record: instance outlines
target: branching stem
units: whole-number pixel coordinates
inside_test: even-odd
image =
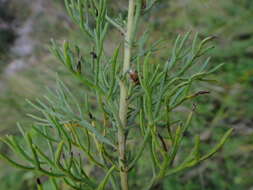
[[[123,126],[119,127],[118,134],[118,142],[119,158],[120,174],[121,182],[121,186],[122,190],[128,190],[128,175],[126,157],[126,139],[125,130],[127,126],[127,117],[128,103],[127,99],[128,89],[125,81],[125,77],[122,77],[124,78],[120,83],[120,96],[119,115],[122,125]],[[127,22],[127,26],[125,38],[124,52],[123,75],[126,76],[125,75],[130,68],[131,56],[132,39],[134,19],[135,3],[136,0],[129,0],[128,18]]]

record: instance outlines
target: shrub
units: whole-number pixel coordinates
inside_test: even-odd
[[[190,45],[190,32],[183,36],[178,35],[168,60],[164,63],[151,63],[152,57],[158,52],[160,43],[156,42],[147,48],[146,43],[148,39],[147,32],[138,38],[137,31],[140,25],[142,15],[146,14],[155,5],[156,1],[129,0],[129,5],[127,17],[121,16],[115,19],[110,17],[107,11],[107,0],[66,0],[65,2],[68,13],[73,20],[90,39],[93,44],[89,56],[84,56],[79,47],[66,40],[62,47],[52,40],[51,51],[83,85],[84,95],[83,102],[79,102],[59,78],[57,88],[49,91],[44,100],[38,100],[34,103],[28,102],[41,114],[30,114],[36,121],[33,125],[32,131],[25,132],[22,127],[18,126],[26,142],[26,146],[22,144],[13,136],[8,136],[1,140],[27,163],[19,163],[1,153],[2,158],[18,168],[35,172],[38,176],[38,189],[43,189],[43,184],[39,177],[47,175],[55,189],[62,189],[64,184],[74,189],[96,189],[101,190],[106,188],[128,190],[138,181],[142,180],[142,175],[137,178],[131,177],[132,173],[138,170],[142,171],[139,160],[144,156],[149,164],[150,177],[148,181],[144,180],[140,188],[147,189],[155,188],[165,177],[194,166],[209,158],[221,148],[233,130],[228,130],[220,140],[215,147],[205,153],[200,152],[200,138],[196,134],[194,146],[185,158],[180,158],[181,145],[193,117],[196,105],[189,109],[186,118],[182,116],[178,117],[175,110],[198,96],[210,93],[205,91],[192,92],[192,84],[200,82],[208,82],[213,80],[209,76],[217,70],[221,65],[209,69],[210,58],[206,59],[201,67],[195,67],[198,62],[202,61],[203,55],[212,48],[209,44],[213,37],[208,37],[199,42],[197,33]],[[118,44],[111,56],[105,52],[106,47],[105,40],[108,34],[109,26],[113,26],[122,34],[123,38]]]

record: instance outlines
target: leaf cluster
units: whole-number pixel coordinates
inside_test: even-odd
[[[191,151],[180,164],[175,165],[174,161],[180,150],[184,135],[190,126],[196,107],[190,109],[187,117],[179,120],[174,120],[175,110],[187,102],[201,95],[210,93],[206,91],[192,92],[192,84],[211,81],[210,77],[221,65],[210,69],[209,65],[210,59],[202,60],[203,55],[214,47],[208,45],[212,38],[211,36],[200,41],[197,34],[191,42],[189,33],[178,36],[166,62],[152,63],[152,58],[159,48],[159,43],[155,42],[150,48],[144,48],[147,40],[145,36],[139,39],[132,38],[130,42],[123,42],[136,47],[131,58],[131,69],[126,72],[123,72],[121,51],[122,47],[120,43],[111,55],[106,54],[105,47],[105,39],[111,26],[115,28],[125,36],[124,18],[114,19],[107,14],[106,0],[65,0],[67,11],[73,20],[90,39],[94,46],[88,56],[84,56],[79,47],[65,41],[62,47],[52,40],[51,51],[70,72],[83,86],[84,96],[81,104],[61,80],[57,79],[58,87],[54,90],[48,90],[48,95],[34,102],[27,101],[41,114],[29,114],[35,121],[31,132],[25,132],[20,125],[19,127],[27,146],[21,146],[15,137],[9,136],[1,140],[27,163],[21,164],[1,153],[1,157],[16,167],[37,172],[39,176],[45,175],[49,177],[55,189],[59,189],[62,182],[74,189],[105,189],[108,183],[114,190],[119,189],[118,181],[121,162],[124,162],[126,172],[131,172],[133,168],[138,168],[138,162],[148,149],[150,157],[147,161],[151,163],[153,176],[149,183],[144,189],[150,189],[165,177],[194,166],[207,159],[217,152],[223,145],[233,130],[229,130],[215,147],[205,154],[200,153],[200,140],[198,134],[195,138],[195,144]],[[123,81],[126,86],[127,91],[127,128],[123,126],[119,115],[120,99],[120,85]],[[148,1],[148,5],[142,6],[143,1],[137,1],[135,9],[133,34],[136,34],[140,20],[140,16],[153,6],[155,1]],[[126,159],[118,161],[119,155],[117,131],[123,131],[126,139],[127,149]],[[37,135],[46,145],[36,143],[33,134]],[[204,65],[197,70],[192,68],[201,61]],[[44,188],[39,183],[39,189]]]

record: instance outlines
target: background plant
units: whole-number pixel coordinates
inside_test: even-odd
[[[231,131],[230,129],[215,147],[209,152],[204,154],[199,152],[199,140],[197,136],[192,152],[178,165],[173,164],[176,157],[184,134],[190,124],[195,108],[188,110],[189,114],[185,120],[173,114],[175,109],[185,102],[208,92],[203,90],[192,92],[192,87],[196,82],[213,81],[207,77],[217,70],[220,65],[212,69],[208,69],[209,58],[204,60],[200,57],[213,47],[207,45],[212,37],[206,38],[199,42],[196,34],[190,46],[189,41],[190,33],[177,37],[169,59],[164,63],[150,63],[152,57],[160,48],[158,41],[150,46],[145,46],[147,35],[143,35],[140,39],[136,40],[137,29],[140,21],[140,15],[144,14],[152,7],[154,2],[148,2],[145,7],[141,2],[130,1],[128,14],[127,25],[123,16],[115,20],[109,17],[106,10],[106,2],[66,1],[68,12],[72,18],[90,38],[93,44],[88,54],[82,55],[80,48],[66,41],[61,49],[53,40],[52,51],[77,79],[85,85],[85,105],[80,105],[65,85],[58,79],[58,90],[50,90],[45,103],[40,100],[35,103],[31,103],[42,115],[29,115],[38,121],[33,128],[33,134],[24,132],[20,129],[28,144],[33,157],[21,149],[20,145],[15,141],[15,137],[8,137],[3,141],[16,151],[29,162],[31,166],[20,165],[3,155],[1,156],[13,164],[24,169],[37,171],[41,174],[51,176],[52,183],[58,188],[58,178],[63,179],[65,183],[76,189],[85,188],[95,189],[93,188],[103,189],[109,178],[113,188],[118,189],[115,179],[120,172],[122,190],[127,188],[128,175],[137,168],[138,160],[146,153],[146,149],[150,150],[150,161],[153,166],[153,177],[146,189],[158,184],[164,177],[193,166],[213,155],[224,143]],[[117,28],[125,37],[111,56],[106,53],[104,43],[109,23]],[[51,153],[42,150],[43,145],[36,146],[34,134],[37,134],[39,142],[43,141],[39,138],[47,139]],[[87,172],[81,161],[85,161],[82,154],[78,154],[79,150],[83,152],[90,163],[94,164],[94,168]],[[91,175],[100,178],[103,171],[105,176],[101,183],[95,182]],[[196,67],[197,61],[204,62],[204,66],[200,68]],[[120,46],[124,46],[124,54],[122,59]],[[137,143],[141,145],[139,149],[135,149]],[[97,175],[93,174],[94,171],[99,171]],[[83,9],[87,13],[84,18]],[[139,139],[133,134],[139,134]],[[54,146],[58,147],[56,153]]]

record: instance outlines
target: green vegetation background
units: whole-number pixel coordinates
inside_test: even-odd
[[[154,57],[154,61],[163,61],[175,37],[179,33],[183,34],[187,31],[199,32],[201,37],[212,35],[216,36],[215,42],[215,48],[211,53],[213,65],[224,62],[225,66],[214,76],[219,82],[201,88],[206,88],[212,92],[208,97],[202,97],[197,99],[198,110],[186,143],[189,144],[193,141],[192,134],[199,133],[207,145],[202,149],[208,149],[224,132],[229,127],[235,128],[234,134],[222,151],[217,154],[214,158],[183,174],[179,174],[165,181],[161,189],[168,190],[203,190],[249,190],[253,189],[253,66],[253,0],[162,0],[160,4],[155,7],[150,17],[144,18],[149,21],[142,23],[143,30],[148,27],[151,35],[150,41],[158,41],[162,35],[165,40],[166,49],[163,49],[160,57]],[[32,55],[23,59],[30,63],[14,74],[6,75],[4,69],[15,56],[11,55],[8,50],[8,45],[15,34],[7,33],[0,29],[0,62],[1,66],[0,83],[0,136],[17,133],[16,122],[19,121],[24,127],[29,128],[31,121],[25,114],[33,111],[24,100],[27,98],[32,100],[46,93],[45,88],[54,86],[56,72],[77,94],[81,96],[79,89],[82,88],[68,74],[49,52],[47,48],[50,38],[54,38],[60,41],[68,39],[81,45],[84,51],[88,45],[84,36],[67,18],[61,0],[47,1],[44,13],[37,15],[36,24],[31,34],[33,39],[37,42]],[[0,190],[18,190],[35,189],[34,185],[35,177],[32,173],[26,173],[12,168],[0,160]],[[21,24],[30,16],[32,10],[26,9],[20,0],[19,3],[8,8],[15,11],[14,19],[17,18]],[[117,10],[126,11],[126,2],[112,0],[108,3],[115,15]],[[112,31],[107,42],[108,53],[112,49],[115,36],[120,37],[116,31]],[[0,145],[1,151],[10,152]],[[0,10],[0,17],[5,13]],[[147,167],[143,159],[143,166]]]

